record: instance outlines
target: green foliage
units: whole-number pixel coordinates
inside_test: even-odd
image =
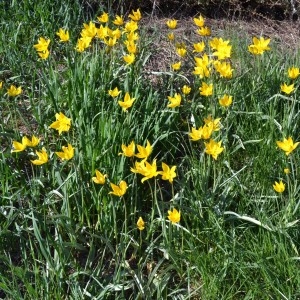
[[[160,33],[156,30],[151,37],[139,22],[137,52],[133,64],[126,64],[123,57],[128,54],[128,36],[123,29],[114,46],[107,46],[109,38],[91,38],[89,46],[78,52],[78,39],[85,36],[82,23],[92,31],[90,20],[99,23],[97,19],[106,9],[110,11],[109,28],[118,29],[113,23],[115,3],[111,1],[107,6],[88,3],[83,7],[76,1],[26,1],[6,1],[0,3],[2,30],[0,47],[0,80],[3,84],[0,94],[0,111],[2,119],[0,126],[1,155],[0,172],[0,299],[288,299],[299,299],[299,235],[299,145],[288,157],[275,143],[291,136],[295,142],[300,140],[298,88],[300,80],[288,78],[287,69],[299,66],[298,54],[282,53],[274,40],[262,55],[250,54],[247,46],[252,43],[249,37],[226,31],[220,36],[232,46],[232,54],[224,59],[233,69],[233,76],[220,75],[216,70],[216,55],[211,44],[212,37],[197,37],[197,42],[204,41],[209,59],[209,77],[194,75],[195,57],[203,58],[203,53],[194,54],[192,41],[185,41],[187,56],[179,57],[175,50],[183,41],[175,34],[174,42],[161,35],[161,41],[170,48],[170,65],[181,60],[182,68],[177,71],[171,70],[147,71],[154,52],[152,41]],[[157,162],[157,170],[134,163],[142,161],[135,156],[125,157],[123,147],[132,143],[145,147],[148,140],[153,149],[147,161],[152,166]],[[206,125],[214,128],[208,136],[221,144],[222,150],[215,158],[208,150],[208,139],[192,141],[190,133]],[[40,58],[34,47],[40,37],[50,38],[50,55],[45,59]],[[24,151],[14,152],[13,142],[21,143],[24,136],[40,138],[39,143],[33,147],[27,145]],[[71,128],[60,133],[52,126],[61,111],[71,122]],[[74,147],[74,156],[69,160],[61,160],[56,153],[69,144]],[[129,186],[121,197],[112,194],[112,184],[118,185],[123,179]],[[213,94],[206,97],[198,93],[202,82],[213,83]],[[44,146],[49,161],[39,166],[32,163]],[[163,163],[176,167],[174,180],[164,178]],[[62,27],[70,31],[70,41],[61,43],[56,33]],[[229,107],[220,106],[219,99],[225,94],[233,95],[233,102]],[[8,96],[7,91],[12,84],[22,87],[22,93],[16,97]],[[120,105],[127,93],[136,100],[124,111]],[[180,212],[180,222],[172,222],[167,218],[174,207]],[[292,94],[284,94],[279,87],[284,83],[296,85]],[[284,193],[275,193],[273,183],[281,180],[286,184]],[[181,95],[181,106],[172,108],[168,97],[176,97],[176,93]],[[106,177],[103,186],[93,181],[97,169]],[[136,226],[140,216],[145,222],[145,229],[140,231]],[[116,87],[121,93],[115,98],[108,93]],[[192,87],[189,95],[181,92],[184,85]],[[289,174],[284,173],[285,168],[291,169]]]

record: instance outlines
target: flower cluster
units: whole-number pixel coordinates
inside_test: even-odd
[[[162,171],[157,171],[157,164],[155,158],[151,163],[147,161],[149,157],[153,150],[153,147],[148,140],[145,147],[141,145],[136,145],[133,140],[127,147],[124,143],[121,147],[123,152],[118,153],[127,157],[136,157],[142,160],[140,161],[136,161],[134,167],[131,168],[131,172],[142,175],[143,177],[141,181],[142,183],[151,178],[161,175],[163,180],[167,180],[171,183],[173,183],[174,178],[177,176],[175,170],[176,172],[176,166],[169,167],[166,163],[162,162]],[[135,146],[136,146],[138,151],[139,152],[135,153]]]
[[[282,92],[288,95],[295,91],[295,80],[299,77],[300,73],[299,68],[294,66],[289,68],[288,67],[287,74],[290,81],[291,81],[290,84],[284,83],[280,85],[281,92]]]
[[[136,99],[136,98],[131,97],[129,93],[127,92],[126,92],[122,102],[120,99],[118,102],[119,105],[125,113],[130,107],[131,107]],[[116,98],[120,95],[121,91],[116,87],[113,89],[108,91],[108,93],[111,97]]]
[[[146,146],[136,145],[134,141],[130,141],[132,142],[127,145],[123,144],[121,146],[122,152],[118,153],[123,156],[132,158],[135,157],[141,159],[141,161],[136,161],[133,167],[130,169],[133,173],[142,175],[143,177],[141,181],[143,183],[148,180],[161,174],[161,179],[169,181],[172,184],[175,177],[177,176],[176,171],[176,166],[169,167],[166,163],[162,162],[162,170],[158,172],[157,168],[156,159],[154,159],[151,163],[147,161],[153,150],[153,147],[148,140],[146,143]],[[112,190],[108,193],[119,197],[124,196],[128,187],[127,183],[123,180],[121,180],[118,186],[110,181],[110,186]],[[95,170],[96,176],[92,177],[93,183],[103,185],[106,183],[107,175],[102,173],[98,170]],[[180,213],[174,207],[173,211],[168,211],[168,218],[172,223],[176,223],[180,221]],[[145,227],[145,223],[142,217],[139,217],[137,224],[137,228],[140,230],[144,230]]]
[[[38,146],[40,142],[40,138],[39,138],[34,135],[31,138],[31,139],[26,136],[23,137],[21,142],[16,141],[12,141],[13,148],[11,151],[12,153],[17,152],[21,152],[29,148]],[[64,130],[65,132],[69,131],[71,124],[71,119],[67,118],[62,112],[56,114],[56,121],[51,124],[48,128],[53,128],[57,130],[61,134]],[[68,146],[62,146],[62,152],[54,152],[61,160],[69,160],[73,158],[74,154],[74,149],[70,143]],[[37,159],[31,161],[32,164],[37,165],[42,165],[48,162],[49,159],[47,151],[44,146],[40,151],[35,152],[38,157]]]
[[[90,47],[93,39],[98,39],[106,46],[108,51],[115,47],[121,39],[127,52],[127,54],[123,56],[123,60],[129,65],[135,61],[137,52],[138,52],[138,47],[136,42],[139,38],[139,34],[137,33],[138,27],[138,23],[141,19],[141,13],[139,9],[129,14],[129,19],[126,23],[122,16],[116,15],[115,19],[110,22],[110,18],[108,13],[104,12],[99,16],[97,18],[98,24],[92,21],[91,20],[88,24],[84,23],[80,35],[75,48],[79,52],[83,52]]]
[[[119,45],[123,47],[127,53],[123,58],[124,62],[128,65],[132,64],[136,59],[136,55],[138,52],[138,47],[137,42],[139,39],[138,28],[138,23],[142,17],[140,10],[138,9],[129,14],[129,19],[126,23],[122,16],[116,15],[115,20],[110,20],[108,13],[104,12],[98,17],[96,22],[92,21],[88,23],[84,23],[78,39],[75,46],[76,51],[82,53],[91,46],[93,40],[96,39],[106,46],[109,52],[120,41]],[[50,40],[43,37],[40,37],[34,46],[40,58],[44,60],[48,58],[50,54],[49,49]],[[70,41],[70,35],[67,29],[60,28],[55,34],[59,37],[59,41],[64,43]]]
[[[185,65],[189,65],[188,59],[192,56],[194,63],[193,74],[197,83],[200,78],[200,86],[196,87],[199,91],[200,96],[205,97],[214,97],[215,91],[215,85],[214,78],[218,77],[222,80],[229,80],[233,78],[234,70],[231,65],[231,60],[232,46],[229,40],[225,40],[222,38],[210,38],[211,32],[209,28],[205,24],[205,19],[201,15],[193,19],[196,31],[202,38],[202,39],[193,44],[193,49],[189,50],[185,43],[178,41],[177,40],[174,29],[176,29],[178,22],[174,19],[168,20],[166,23],[167,27],[171,30],[168,34],[168,38],[175,47],[176,59],[171,65],[172,70],[175,72],[179,72]],[[188,97],[182,97],[181,92],[173,92],[173,94],[168,96],[169,103],[167,105],[168,108],[175,108],[184,105],[186,101],[189,102]],[[225,92],[224,95],[218,100],[221,107],[227,108],[233,104],[233,96]],[[185,96],[191,93],[191,89],[189,86],[185,86],[181,91]],[[190,53],[192,55],[186,55]]]
[[[185,122],[184,138],[194,143],[191,149],[196,148],[197,154],[202,153],[204,157],[213,157],[208,161],[216,166],[215,161],[224,154],[226,137],[222,128],[220,117],[222,113],[222,123],[226,125],[226,117],[235,111],[230,107],[235,105],[232,84],[235,74],[235,70],[232,64],[234,60],[231,58],[233,49],[230,41],[219,37],[211,37],[211,29],[206,26],[204,16],[193,17],[193,25],[197,35],[197,41],[191,45],[179,40],[176,35],[176,29],[179,22],[175,19],[166,20],[166,25],[169,29],[167,37],[173,50],[170,76],[174,79],[164,97],[165,107],[164,113],[172,115],[189,116],[191,123]],[[94,20],[83,24],[79,37],[70,49],[77,53],[74,58],[83,56],[87,52],[91,54],[100,52],[109,55],[109,59],[117,59],[117,64],[121,66],[121,70],[129,70],[134,75],[136,61],[139,53],[142,53],[139,32],[139,23],[142,17],[141,13],[139,9],[132,11],[128,16],[127,20],[117,14],[113,19],[107,12],[103,12]],[[171,186],[172,192],[176,183],[177,173],[177,165],[170,166],[163,161],[159,161],[159,157],[151,158],[153,154],[153,145],[147,140],[145,145],[139,145],[133,140],[128,144],[122,144],[120,154],[123,162],[131,158],[131,172],[128,177],[111,180],[109,173],[99,167],[88,173],[93,183],[104,190],[108,187],[107,194],[125,199],[126,193],[131,186],[130,179],[136,180],[141,178],[141,183],[157,183],[161,180],[170,181],[163,186]],[[12,153],[28,151],[28,148],[39,147],[35,152],[35,159],[30,160],[33,165],[44,165],[54,156],[63,161],[69,161],[75,156],[75,150],[69,141],[57,151],[52,151],[43,145],[43,139],[32,135],[31,137],[23,136],[21,140],[12,141]],[[126,113],[134,111],[140,92],[130,86],[130,80],[126,81],[122,90],[119,78],[114,73],[114,78],[105,85],[105,90],[119,109]],[[286,72],[287,77],[284,83],[280,85],[280,90],[287,95],[292,94],[297,88],[296,84],[300,71],[298,67],[292,66]],[[248,46],[248,52],[263,60],[265,52],[270,50],[270,40],[263,37],[253,37],[253,44]],[[71,119],[60,112],[55,114],[55,120],[50,124],[49,128],[56,130],[59,136],[71,129]],[[51,40],[40,36],[37,43],[33,46],[41,59],[46,60],[50,54],[49,47]],[[294,142],[291,136],[275,143],[286,154],[282,157],[288,157],[298,146],[300,142]],[[181,212],[175,208],[176,204],[172,203],[167,218],[173,224],[180,222]],[[61,43],[67,43],[71,44],[69,31],[63,28],[59,28],[56,35]],[[23,92],[21,86],[11,85],[7,90],[7,96],[14,97],[19,95]],[[278,193],[284,193],[286,184],[280,177],[273,185],[273,189]],[[142,217],[138,217],[136,227],[141,231],[145,229],[146,224]],[[288,178],[290,171],[287,167],[284,171]],[[0,82],[0,90],[4,83]]]
[[[199,127],[198,129],[194,128],[194,126],[189,134],[191,140],[193,141],[197,141],[202,139],[206,140],[210,139],[209,142],[204,142],[205,146],[205,153],[209,154],[210,155],[217,161],[218,155],[222,153],[224,149],[225,148],[221,147],[222,142],[216,142],[215,140],[211,139],[212,133],[220,130],[220,118],[214,119],[210,116],[209,117],[204,119],[204,125]]]

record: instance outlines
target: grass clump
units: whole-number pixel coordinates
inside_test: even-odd
[[[70,10],[71,4],[53,6],[42,1],[35,11],[44,11],[44,23],[38,26],[39,16],[33,16],[33,27],[17,3],[12,2],[3,13],[7,26],[3,33],[9,44],[1,49],[3,66],[1,73],[1,191],[0,296],[5,299],[266,299],[274,298],[295,299],[299,296],[299,138],[299,112],[298,90],[299,62],[296,55],[285,58],[276,47],[276,43],[264,36],[239,39],[234,36],[211,36],[211,29],[200,14],[193,21],[194,41],[181,39],[175,29],[180,25],[174,20],[167,21],[168,35],[161,37],[171,53],[167,69],[149,71],[149,62],[153,59],[152,39],[142,25],[142,12],[135,9],[125,16],[109,14],[104,10],[87,20],[79,6],[74,5],[80,18]],[[19,16],[19,24],[24,23],[21,43],[13,44],[16,26],[9,18],[13,11]],[[53,12],[58,13],[58,23],[52,19]]]

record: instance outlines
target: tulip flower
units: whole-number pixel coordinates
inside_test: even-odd
[[[171,102],[166,106],[170,108],[176,108],[174,107],[180,106],[181,102],[181,95],[177,93],[175,93],[174,97],[168,96],[168,100]]]
[[[133,140],[127,147],[125,144],[121,144],[123,145],[121,147],[123,152],[121,153],[119,153],[119,155],[123,155],[127,157],[133,157],[135,154],[135,144]]]
[[[284,84],[280,85],[281,91],[287,94],[288,95],[292,93],[295,89],[294,87],[294,83],[289,85],[288,86],[285,82]]]
[[[229,107],[232,103],[232,96],[230,96],[226,94],[220,99],[219,100],[219,104],[224,107]]]
[[[146,147],[140,146],[142,145],[137,145],[138,152],[135,156],[141,159],[147,159],[150,155],[152,151],[153,148],[152,147],[149,141],[147,139],[147,143]]]
[[[173,224],[180,222],[181,213],[174,208],[173,208],[172,212],[171,210],[168,210],[168,218],[172,223]]]
[[[207,143],[203,143],[205,144],[205,153],[206,153],[212,156],[214,160],[217,160],[218,155],[223,152],[224,148],[220,146],[222,142],[217,142],[212,139],[209,139],[211,140]]]
[[[300,142],[298,142],[294,143],[292,137],[288,137],[288,139],[284,138],[283,141],[276,141],[277,146],[284,151],[287,156],[293,151],[294,151]]]
[[[92,177],[93,182],[97,184],[101,184],[101,185],[105,184],[106,179],[104,179],[108,176],[105,174],[105,175],[100,172],[101,171],[96,170],[95,173],[96,173],[96,177]]]
[[[175,170],[176,170],[176,166],[172,166],[171,169],[167,164],[163,163],[162,162],[162,167],[163,171],[160,171],[159,174],[162,175],[162,179],[164,180],[168,180],[171,183],[173,183],[173,179],[177,176]]]
[[[136,224],[137,224],[137,228],[141,231],[144,230],[145,226],[145,223],[143,219],[141,218],[143,217],[139,217],[139,218]]]
[[[56,32],[56,35],[60,38],[60,42],[65,42],[69,41],[70,37],[69,38],[69,33],[68,31],[63,29],[64,28],[60,28],[58,32]]]
[[[177,20],[173,19],[169,20],[166,22],[166,26],[167,25],[169,29],[175,29],[177,25]]]
[[[62,150],[64,151],[60,152],[55,152],[57,156],[61,158],[63,160],[69,160],[73,158],[74,154],[74,149],[71,144],[68,144],[68,146],[62,146]]]
[[[283,193],[285,189],[285,185],[282,181],[281,179],[280,182],[276,182],[276,180],[273,186],[274,190],[279,193]]]
[[[213,84],[211,83],[212,84],[208,84],[204,82],[202,82],[202,86],[200,88],[199,87],[200,95],[207,96],[211,96],[213,93]]]
[[[36,165],[40,165],[44,164],[48,162],[48,155],[45,148],[43,146],[42,151],[36,151],[36,153],[38,157],[39,158],[35,160],[31,160],[32,164]]]
[[[22,93],[22,89],[21,87],[17,87],[13,85],[11,85],[9,89],[7,91],[8,96],[14,97],[20,95]]]
[[[119,186],[112,183],[110,183],[111,187],[113,191],[109,192],[109,194],[112,194],[119,197],[123,196],[125,194],[128,187],[126,182],[125,181],[121,181],[119,184]]]
[[[60,113],[55,113],[56,121],[52,123],[49,127],[57,130],[59,133],[60,134],[63,132],[68,132],[71,126],[71,119],[66,117],[61,111]]]
[[[132,106],[135,99],[136,98],[131,98],[128,92],[126,92],[124,99],[124,101],[118,101],[118,103],[123,109],[123,111],[128,111],[126,110]]]
[[[262,37],[259,39],[255,37],[253,37],[253,44],[249,45],[248,47],[248,51],[251,53],[255,55],[261,55],[265,52],[264,51],[270,50],[270,47],[268,46],[270,42],[270,39],[265,39]]]

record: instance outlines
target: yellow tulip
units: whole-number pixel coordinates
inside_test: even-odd
[[[283,141],[276,141],[277,146],[284,151],[287,156],[293,151],[294,151],[300,142],[298,142],[294,143],[292,137],[288,137],[288,139],[284,138]]]
[[[68,146],[62,146],[62,150],[64,151],[60,152],[55,152],[57,156],[61,158],[63,160],[69,160],[73,158],[74,154],[74,149],[71,144],[68,144]]]
[[[105,11],[101,16],[97,17],[98,21],[102,23],[107,23],[109,20],[109,16]]]
[[[211,140],[207,143],[203,143],[205,144],[205,152],[213,157],[213,159],[217,160],[218,155],[223,152],[224,148],[220,146],[222,142],[217,142],[212,139],[209,139]]]
[[[163,163],[162,164],[162,171],[159,172],[160,175],[162,175],[162,179],[164,180],[168,180],[171,183],[173,183],[173,179],[177,176],[175,170],[176,170],[176,166],[172,166],[171,169],[167,164]]]
[[[285,189],[285,185],[282,181],[281,179],[280,182],[276,182],[276,180],[273,186],[274,190],[279,193],[283,193]]]
[[[128,17],[133,21],[138,22],[142,17],[141,13],[139,9],[135,10],[137,11],[132,10],[132,14],[129,14]]]
[[[226,94],[221,98],[219,100],[219,104],[224,107],[229,107],[232,103],[232,96],[230,96]]]
[[[147,143],[146,147],[140,146],[142,145],[137,145],[138,152],[135,156],[141,159],[147,159],[150,155],[153,149],[153,148],[148,140],[147,139]]]
[[[200,94],[200,95],[207,96],[211,96],[213,93],[213,84],[208,84],[204,82],[202,82],[202,86],[199,88]]]
[[[170,210],[168,210],[168,218],[172,223],[173,224],[180,222],[181,215],[180,211],[177,211],[174,207],[172,211]]]
[[[170,108],[176,108],[174,107],[180,106],[181,102],[181,95],[177,93],[175,93],[174,97],[168,96],[168,100],[171,102],[166,106]]]
[[[11,85],[9,89],[7,91],[8,96],[14,97],[20,95],[22,92],[22,88],[20,87],[17,88],[16,86],[12,85]]]
[[[253,37],[253,44],[249,45],[248,47],[248,51],[253,54],[256,55],[261,55],[265,52],[264,51],[270,50],[270,47],[268,46],[270,42],[270,39],[265,39],[262,37],[261,36],[259,40],[257,37]]]
[[[145,226],[145,223],[143,219],[141,218],[143,217],[139,217],[138,221],[137,222],[137,227],[140,231],[144,230]]]
[[[123,152],[121,153],[119,153],[119,155],[123,155],[127,157],[133,157],[135,154],[135,144],[133,140],[127,147],[125,144],[121,144],[123,145],[121,147]]]
[[[121,181],[119,184],[119,186],[112,183],[110,183],[111,187],[113,191],[109,192],[109,194],[112,194],[119,197],[123,196],[125,194],[128,187],[126,182],[125,181]]]
[[[62,28],[61,27],[57,33],[56,31],[56,35],[60,38],[60,42],[65,42],[69,41],[70,37],[69,36],[69,31],[65,30]]]
[[[93,182],[97,184],[101,184],[101,185],[105,184],[106,179],[104,179],[108,176],[105,174],[105,175],[100,172],[101,171],[96,170],[95,173],[96,173],[96,177],[92,177]]]
[[[48,155],[45,148],[43,146],[42,151],[36,151],[36,153],[38,157],[39,158],[35,160],[31,160],[32,164],[36,165],[40,165],[44,164],[48,162]]]
[[[66,117],[61,111],[60,113],[55,113],[56,121],[52,123],[49,127],[57,130],[59,133],[60,134],[63,132],[68,132],[71,126],[71,119]]]
[[[113,90],[109,90],[108,93],[109,95],[113,97],[117,97],[121,92],[121,90],[120,92],[116,86]]]
[[[295,90],[294,85],[294,83],[289,85],[288,85],[285,83],[280,86],[282,92],[283,92],[289,95],[290,94]]]
[[[132,106],[135,99],[136,98],[131,98],[128,92],[126,92],[124,99],[124,101],[118,101],[118,103],[123,109],[123,111],[128,111],[126,110]]]
[[[173,19],[169,20],[166,22],[166,26],[167,25],[169,29],[175,29],[177,25],[177,20]]]

